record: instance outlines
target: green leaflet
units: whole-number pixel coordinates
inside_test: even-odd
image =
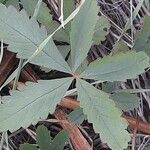
[[[98,17],[97,15],[98,11],[98,7],[96,6],[96,2],[92,0],[86,0],[84,4],[81,8],[79,12],[74,19],[71,24],[70,41],[71,39],[71,52],[72,66],[72,70],[75,71],[86,57],[89,50],[93,42],[92,39],[94,32],[95,27]]]
[[[150,146],[146,147],[142,150],[150,150]]]
[[[20,147],[20,150],[37,150],[36,146],[31,144],[25,143],[26,144],[22,144]]]
[[[0,3],[2,3],[6,1],[7,0],[0,0]]]
[[[50,134],[48,129],[43,125],[40,126],[39,125],[36,131],[36,136],[37,144],[39,145],[40,149],[41,150],[50,150],[51,142],[52,142]]]
[[[67,19],[68,16],[72,13],[75,8],[75,4],[73,0],[66,0],[62,1],[64,2],[64,8],[63,6],[64,10],[63,9],[64,16],[64,20]]]
[[[70,50],[70,45],[58,45],[57,47],[59,51],[63,57],[65,59],[68,54]],[[41,70],[46,72],[50,72],[52,69],[44,67],[40,67]]]
[[[65,29],[62,28],[54,34],[53,39],[57,41],[61,41],[65,42],[70,43],[69,38],[69,36],[65,30]],[[52,34],[60,25],[57,21],[53,21],[49,26],[48,30],[47,28],[49,34]]]
[[[63,130],[58,133],[53,140],[52,142],[51,137],[48,129],[43,125],[40,126],[39,125],[36,131],[36,140],[38,145],[40,149],[41,150],[62,150],[68,140],[69,139],[68,134],[66,130]],[[37,150],[36,146],[31,144],[22,144],[20,147],[21,150]]]
[[[139,93],[150,92],[150,89],[145,89],[139,88],[141,89],[128,89],[116,90],[113,92],[117,93],[122,92],[135,93]]]
[[[117,107],[124,111],[129,111],[135,109],[133,108],[138,108],[138,107],[140,103],[139,99],[136,95],[125,92],[121,92],[117,93],[111,94],[110,98],[113,99],[116,104]]]
[[[138,51],[145,51],[149,56],[150,54],[150,29],[149,31],[150,17],[148,16],[147,15],[144,19],[144,25],[141,30],[142,31],[139,31],[136,35],[135,40],[135,44],[133,48]]]
[[[73,12],[74,9],[75,11],[75,7],[74,0],[63,0],[64,4],[63,9],[64,7],[63,11],[64,15],[64,20],[68,18],[67,17]],[[71,22],[69,22],[65,27],[66,32],[69,34],[71,30]]]
[[[98,44],[106,38],[104,37],[108,34],[108,30],[110,27],[110,23],[109,22],[105,17],[101,16],[100,17],[99,16],[95,27],[95,31],[93,37],[93,44]]]
[[[49,9],[43,1],[42,4],[40,8],[39,12],[37,16],[37,20],[45,26],[47,30],[48,34],[50,34],[56,30],[59,26],[60,24],[57,22],[53,20],[52,21],[52,17],[49,12]],[[33,16],[34,11],[37,3],[39,1],[37,0],[21,0],[22,3],[24,8],[27,12],[29,16]],[[57,40],[58,41],[62,41],[70,43],[69,42],[69,37],[67,33],[66,33],[64,29],[60,29],[53,37],[53,39]]]
[[[107,93],[113,93],[115,91],[120,89],[120,86],[121,82],[114,81],[116,82],[110,82],[102,83],[102,90]]]
[[[1,91],[3,87],[4,87],[12,81],[17,75],[17,73],[18,69],[14,70],[14,71],[7,79],[0,87],[0,91]]]
[[[43,2],[42,3],[39,10],[37,17],[37,20],[41,23],[47,28],[49,28],[50,25],[52,21],[52,16],[49,11],[50,11],[46,4]],[[29,16],[33,16],[35,8],[37,4],[38,0],[21,0],[21,4],[22,3],[24,8],[28,14]]]
[[[70,49],[70,45],[58,45],[57,47],[61,54],[62,54],[63,58],[67,58],[66,57],[68,54],[71,48]]]
[[[19,4],[19,0],[7,0],[5,4],[7,7],[11,5],[14,6],[18,11],[20,7]]]
[[[128,88],[126,92],[126,90],[121,90],[119,87],[121,83],[119,82],[106,82],[108,83],[103,83],[102,86],[102,90],[108,93],[113,93],[111,94],[110,94],[110,98],[114,101],[117,107],[124,111],[129,111],[139,107],[140,101],[138,97],[136,96],[138,95],[132,94],[130,92]]]
[[[128,145],[129,140],[130,142],[130,137],[128,132],[125,129],[127,128],[127,124],[125,120],[122,118],[121,117],[121,113],[116,107],[114,102],[110,99],[108,94],[104,93],[104,92],[97,89],[85,81],[78,78],[77,83],[78,98],[80,101],[80,105],[83,109],[84,114],[86,114],[89,122],[93,123],[93,126],[96,132],[99,133],[102,140],[102,141],[107,143],[109,147],[113,150],[120,150],[125,149]]]
[[[53,113],[57,104],[61,99],[64,95],[69,87],[72,81],[72,78],[61,78],[63,79],[48,80],[44,81],[40,80],[38,84],[28,82],[26,87],[24,87],[24,89],[20,91],[15,91],[10,95],[12,96],[6,96],[2,98],[3,101],[7,101],[5,103],[0,105],[0,132],[3,132],[8,130],[13,131],[17,130],[21,127],[25,128],[29,126],[31,124],[36,124],[39,120],[44,119],[46,118],[49,112]]]
[[[63,130],[59,132],[54,139],[51,145],[50,150],[63,150],[64,147],[66,142],[68,141],[69,137],[68,136],[68,132],[65,130]]]
[[[20,11],[22,12],[18,12],[15,8],[11,6],[7,8],[4,5],[0,4],[0,39],[3,39],[5,43],[9,44],[9,45],[8,49],[14,52],[18,53],[18,57],[22,58],[27,59],[32,55],[41,43],[47,36],[46,30],[42,25],[41,29],[38,24],[34,18],[29,19],[29,18],[24,10]],[[44,48],[42,52],[37,55],[31,62],[32,63],[46,67],[58,70],[65,72],[70,72],[70,68],[63,58],[51,38],[50,40]]]
[[[126,44],[122,41],[117,42],[116,44],[114,44],[113,48],[113,52],[112,50],[113,54],[121,52],[125,52],[130,51],[129,47],[126,45],[128,44]]]
[[[83,114],[83,109],[79,107],[77,108],[70,113],[69,116],[68,116],[71,121],[72,122],[76,124],[80,124],[85,120],[87,120],[87,116]]]
[[[150,89],[141,89],[143,88],[137,89],[120,89],[120,87],[119,87],[121,83],[122,82],[116,82],[118,81],[114,82],[107,82],[102,84],[102,90],[106,92],[107,93],[123,93],[121,92],[125,93],[123,92],[128,93],[129,93],[133,94],[138,93],[150,92]]]
[[[103,81],[124,81],[127,79],[137,78],[135,77],[145,71],[143,70],[149,67],[149,58],[144,52],[140,52],[136,53],[135,51],[128,51],[130,52],[122,53],[118,53],[112,56],[107,56],[101,59],[101,58],[96,60],[92,62],[86,70],[81,74],[81,78],[91,79]]]

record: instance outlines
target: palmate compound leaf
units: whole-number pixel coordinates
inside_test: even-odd
[[[93,123],[94,130],[98,133],[100,133],[100,136],[103,142],[106,142],[111,149],[114,150],[121,150],[127,147],[130,140],[130,137],[128,132],[126,131],[127,125],[126,121],[122,118],[121,117],[121,113],[117,107],[116,107],[114,102],[109,97],[109,95],[102,91],[97,89],[85,81],[81,79],[77,79],[77,84],[78,98],[80,101],[80,105],[83,109],[84,114],[86,114],[89,122]]]
[[[21,58],[28,59],[35,51],[41,43],[47,37],[47,33],[45,28],[42,26],[40,29],[38,22],[33,18],[29,19],[29,18],[25,11],[23,10],[19,13],[13,6],[9,6],[8,8],[2,4],[0,4],[0,39],[3,39],[5,43],[9,44],[8,49],[19,54],[16,55]],[[31,63],[39,65],[57,70],[65,72],[70,72],[70,68],[58,50],[52,39],[51,39],[48,44],[44,47],[43,51],[31,60]]]
[[[144,52],[140,52],[130,51],[128,52],[123,53],[121,52],[116,54],[112,56],[107,56],[101,59],[101,58],[96,60],[91,63],[88,67],[81,75],[82,78],[91,79],[103,81],[124,81],[127,79],[137,78],[136,77],[136,76],[144,72],[146,70],[143,70],[149,67],[149,58]]]
[[[97,13],[98,15],[98,8],[96,4],[96,1],[92,0],[86,0],[82,7],[81,8],[79,12],[74,19],[71,24],[70,41],[71,39],[71,52],[72,66],[72,70],[75,71],[77,71],[76,70],[86,57],[89,50],[93,42],[92,39],[95,30],[95,26],[98,18]]]
[[[20,91],[15,91],[11,94],[12,95],[7,97],[3,97],[3,102],[5,103],[0,105],[0,132],[3,132],[8,130],[13,131],[14,131],[22,127],[26,128],[27,127],[31,124],[36,124],[39,120],[44,119],[47,117],[49,112],[53,113],[57,104],[61,99],[62,98],[69,87],[72,81],[72,78],[61,78],[63,79],[47,80],[42,80],[37,83],[34,83],[28,82],[26,87],[24,87],[24,89]]]

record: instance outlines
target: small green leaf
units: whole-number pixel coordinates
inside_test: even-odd
[[[13,131],[17,130],[21,127],[26,128],[31,124],[36,124],[39,120],[44,119],[47,117],[49,112],[52,113],[54,112],[56,106],[64,95],[69,87],[72,81],[72,78],[61,78],[63,79],[46,80],[42,80],[37,83],[34,83],[28,82],[26,86],[20,91],[13,91],[11,95],[12,96],[8,96],[2,97],[2,101],[6,101],[5,103],[0,105],[0,132],[3,132],[8,130]]]
[[[146,147],[142,150],[150,150],[150,146]]]
[[[68,116],[71,121],[72,122],[76,124],[81,124],[84,120],[88,120],[87,119],[86,115],[83,114],[83,109],[79,107],[80,108],[77,108],[68,115],[70,116]]]
[[[0,0],[0,3],[2,3],[6,1],[7,0]]]
[[[138,51],[145,51],[149,56],[150,54],[150,32],[149,28],[150,20],[150,16],[146,16],[144,19],[144,25],[140,31],[136,34],[135,40],[135,44],[133,48]]]
[[[145,69],[149,67],[149,58],[144,52],[140,52],[136,53],[135,51],[128,51],[130,52],[122,53],[118,53],[112,56],[107,56],[101,59],[101,58],[96,60],[92,62],[89,66],[81,75],[82,78],[98,80],[102,81],[112,81],[110,82],[117,81],[126,81],[126,79],[130,79],[135,78],[140,74],[145,72],[144,68]]]
[[[7,2],[5,4],[7,7],[11,5],[14,6],[18,11],[20,9],[19,2],[19,0],[7,0]]]
[[[117,93],[111,94],[110,98],[113,99],[116,104],[117,107],[124,111],[129,111],[135,109],[133,108],[138,108],[138,107],[140,103],[139,99],[136,95],[124,92],[119,92],[121,93]]]
[[[53,39],[57,41],[60,41],[70,43],[69,36],[65,30],[65,29],[62,28],[54,34]],[[49,29],[48,27],[47,32],[50,34],[52,34],[60,25],[58,22],[54,21],[49,25]]]
[[[5,5],[1,4],[0,5],[0,39],[3,39],[6,44],[9,44],[8,49],[16,53],[19,58],[27,59],[31,57],[43,40],[47,37],[47,33],[45,28],[42,26],[40,29],[38,22],[33,18],[29,19],[29,18],[24,10],[20,12],[17,11],[13,6],[9,6],[8,9]],[[32,63],[57,70],[64,72],[68,72],[69,73],[71,71],[70,68],[58,50],[52,39],[51,39],[41,52],[35,57],[31,60],[31,64]]]
[[[110,23],[109,22],[105,17],[101,16],[100,16],[97,21],[95,28],[95,31],[93,37],[93,44],[99,44],[101,40],[102,41],[105,40],[105,36],[108,34],[108,30],[110,27]]]
[[[114,44],[113,48],[113,52],[112,50],[113,54],[121,52],[126,52],[130,50],[128,46],[126,46],[128,45],[124,43],[126,42],[121,41],[117,42],[116,44]]]
[[[37,20],[45,26],[47,30],[48,34],[50,34],[56,30],[59,26],[60,24],[52,19],[52,15],[48,12],[50,11],[49,9],[43,1],[42,4],[40,7],[39,14],[38,12]],[[37,4],[38,0],[21,0],[22,3],[24,8],[27,12],[29,16],[33,16],[35,8]],[[69,37],[65,31],[64,29],[60,29],[53,37],[54,40],[68,42],[69,44]]]
[[[86,114],[89,122],[93,123],[94,130],[98,133],[100,133],[100,138],[101,136],[102,141],[107,143],[109,147],[113,150],[121,150],[127,147],[130,140],[130,137],[128,132],[126,131],[127,127],[127,122],[122,118],[121,117],[121,111],[119,111],[115,105],[115,103],[110,99],[108,94],[104,92],[97,89],[87,82],[83,80],[79,79],[78,78],[77,83],[78,98],[80,101],[80,105],[83,109],[84,114]]]
[[[50,11],[48,7],[47,7],[45,3],[42,3],[42,4],[39,11],[37,18],[37,20],[45,26],[47,30],[48,34],[50,34],[56,30],[59,26],[60,24],[57,22],[53,20],[52,19],[52,15],[50,15],[49,11]],[[33,16],[34,11],[37,3],[39,1],[37,0],[21,0],[22,3],[25,10],[27,11],[28,15]],[[70,43],[69,42],[69,37],[67,33],[66,33],[64,29],[60,29],[53,37],[54,40],[66,42]],[[64,9],[66,10],[65,12],[67,11],[68,13],[68,9]]]
[[[51,142],[51,137],[48,129],[43,125],[40,126],[39,125],[36,131],[36,136],[37,144],[39,145],[40,149],[41,150],[50,150],[51,143],[52,141]]]
[[[37,18],[37,20],[45,26],[47,30],[48,34],[50,34],[58,28],[60,24],[57,22],[52,20],[52,16],[49,12],[51,11],[49,9],[43,1],[39,11]],[[29,16],[33,16],[34,11],[37,3],[39,1],[37,0],[21,0],[22,3],[24,8],[27,12]],[[68,42],[69,44],[69,37],[67,33],[66,33],[64,29],[60,29],[53,37],[53,39],[54,39],[58,41]],[[66,9],[65,8],[65,13],[66,13],[70,10]],[[69,1],[70,3],[70,0]]]
[[[59,50],[63,57],[63,58],[67,58],[66,57],[71,49],[70,46],[71,45],[59,45],[61,46],[57,46],[58,50]]]
[[[116,90],[113,92],[117,93],[122,92],[135,93],[139,93],[150,92],[150,89],[145,89],[139,88],[141,89],[126,89]]]
[[[110,82],[102,83],[102,90],[106,92],[107,93],[113,93],[115,91],[121,89],[119,87],[121,83],[116,81],[114,82]]]
[[[43,2],[42,3],[39,10],[37,17],[37,20],[41,23],[47,28],[49,28],[49,26],[52,21],[52,14],[51,16],[50,11],[46,4]],[[21,0],[21,2],[23,5],[23,7],[27,12],[29,16],[33,16],[35,8],[38,2],[38,0]]]
[[[63,3],[64,8],[63,6],[64,10],[63,8],[64,17],[64,20],[67,19],[68,16],[72,13],[75,8],[75,5],[74,0],[63,0],[64,4]]]
[[[35,145],[30,144],[26,143],[25,144],[21,144],[20,149],[21,150],[38,150]]]
[[[64,18],[64,20],[68,18],[67,17],[73,12],[74,9],[75,11],[75,5],[74,0],[63,0],[64,4],[63,6],[64,10],[63,8]],[[71,30],[71,22],[70,22],[65,26],[65,30],[69,35],[69,33]]]
[[[86,0],[82,7],[81,8],[79,12],[74,19],[71,24],[70,41],[71,39],[71,52],[72,66],[72,70],[75,71],[86,57],[88,52],[89,51],[91,46],[93,42],[92,39],[94,32],[94,31],[98,16],[97,17],[98,9],[98,8],[96,4],[96,1],[92,0]]]
[[[64,147],[69,138],[68,135],[67,131],[65,130],[63,130],[59,132],[54,139],[51,145],[50,150],[63,150]]]

